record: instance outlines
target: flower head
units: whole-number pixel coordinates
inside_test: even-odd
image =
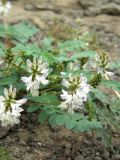
[[[11,4],[8,0],[8,2],[5,1],[4,3],[4,0],[0,0],[0,14],[3,14],[5,17],[9,12],[9,11],[11,8]]]
[[[45,85],[46,85],[50,82],[46,79],[49,73],[50,69],[48,69],[48,64],[45,62],[43,62],[42,58],[38,58],[38,60],[35,56],[32,63],[28,58],[27,63],[27,71],[30,75],[27,77],[21,77],[21,80],[25,83],[26,87],[26,90],[29,91],[30,91],[30,93],[34,96],[38,96],[39,94],[39,88],[40,84]]]
[[[104,76],[106,74],[111,76],[112,74],[113,76],[113,73],[108,71],[110,63],[110,59],[108,55],[108,54],[103,52],[103,53],[99,55],[97,53],[95,56],[95,63],[94,68],[97,68],[98,71],[97,72]]]
[[[65,79],[62,80],[62,85],[66,87],[67,88],[67,92],[66,90],[62,90],[63,94],[61,94],[61,98],[64,100],[59,107],[62,109],[68,110],[68,112],[73,113],[74,113],[75,108],[76,109],[82,109],[85,101],[87,101],[87,96],[90,90],[90,86],[91,85],[87,84],[87,78],[82,75],[84,74],[81,74],[80,77],[74,77],[71,75],[69,76],[69,80]]]
[[[88,57],[82,57],[80,58],[79,58],[73,62],[70,62],[68,67],[70,70],[74,70],[74,71],[82,69],[87,67]]]
[[[6,68],[11,68],[15,62],[16,60],[15,61],[16,55],[10,50],[12,49],[4,49],[6,50],[2,53],[4,53],[0,58],[0,66]]]
[[[12,86],[12,84],[9,89],[6,89],[5,87],[4,92],[4,96],[0,96],[0,118],[2,126],[7,126],[9,125],[14,126],[12,125],[17,124],[21,121],[19,119],[21,115],[21,113],[23,110],[20,106],[28,101],[26,100],[28,99],[15,100],[16,96],[16,88],[13,89]]]

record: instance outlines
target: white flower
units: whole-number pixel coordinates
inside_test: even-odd
[[[8,14],[10,9],[11,9],[11,3],[9,1],[4,3],[0,0],[0,14],[3,14],[5,16]]]
[[[1,68],[4,64],[4,61],[0,56],[0,66]]]
[[[9,125],[14,126],[12,125],[17,124],[21,121],[19,119],[21,115],[21,113],[23,110],[20,106],[27,102],[27,99],[15,100],[16,96],[16,88],[13,89],[12,86],[12,84],[9,89],[8,91],[5,87],[4,92],[4,96],[0,96],[0,115],[1,125],[7,127]]]
[[[69,88],[70,84],[70,83],[67,79],[63,79],[61,83],[61,84],[67,88]]]
[[[36,78],[33,82],[32,77],[32,76],[28,77],[22,77],[21,79],[25,84],[27,88],[26,89],[28,92],[30,89],[30,93],[34,96],[38,96],[39,94],[39,89],[38,91],[39,87],[40,83],[39,84],[39,80],[36,76]]]
[[[87,96],[90,90],[90,86],[91,85],[87,84],[87,78],[85,77],[81,74],[79,78],[77,77],[72,77],[72,76],[70,73],[69,80],[63,79],[62,81],[62,85],[66,87],[67,88],[67,92],[66,90],[62,90],[63,94],[61,94],[61,98],[65,101],[63,102],[58,106],[62,109],[68,110],[68,112],[73,113],[74,113],[75,108],[76,109],[82,109],[85,101],[87,101]]]
[[[42,58],[38,58],[38,60],[35,56],[32,63],[28,58],[27,63],[27,71],[30,75],[27,77],[21,77],[21,80],[25,83],[26,87],[26,89],[28,92],[29,90],[33,97],[34,96],[38,96],[39,94],[39,88],[40,84],[45,85],[46,85],[50,82],[46,79],[49,73],[50,69],[48,69],[48,64],[45,62],[43,62]]]

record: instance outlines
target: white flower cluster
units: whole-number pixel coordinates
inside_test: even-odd
[[[61,94],[61,98],[65,101],[61,103],[59,107],[62,109],[67,110],[68,110],[69,113],[73,114],[75,109],[82,109],[85,101],[87,101],[87,96],[89,92],[91,87],[90,86],[87,82],[87,78],[82,75],[84,74],[81,74],[80,77],[72,77],[72,75],[69,75],[69,80],[63,79],[62,81],[62,85],[66,87],[67,88],[67,92],[66,90],[62,90],[63,94]]]
[[[4,16],[8,15],[9,11],[11,8],[11,3],[9,1],[4,3],[2,2],[4,1],[0,0],[0,14],[3,14]]]
[[[21,113],[23,110],[20,106],[27,102],[27,99],[15,100],[16,96],[16,88],[13,89],[12,86],[12,84],[9,89],[6,89],[5,87],[4,91],[4,95],[6,96],[0,96],[0,115],[1,125],[6,127],[7,126],[9,125],[12,126],[15,124],[17,124],[21,121],[19,119],[21,115]]]
[[[29,90],[33,97],[34,96],[38,96],[39,94],[39,90],[40,84],[45,85],[46,85],[50,82],[46,79],[49,73],[50,69],[48,69],[48,64],[45,62],[43,62],[42,57],[38,58],[34,57],[33,62],[31,62],[28,58],[27,63],[27,71],[30,75],[27,77],[22,77],[21,80],[25,83],[26,87],[26,89],[28,92]]]

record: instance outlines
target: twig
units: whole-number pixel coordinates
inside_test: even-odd
[[[7,20],[5,16],[3,14],[3,20],[5,31],[7,37],[8,26]],[[5,44],[7,47],[7,38],[6,36],[5,39]]]

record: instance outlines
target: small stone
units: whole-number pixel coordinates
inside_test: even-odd
[[[103,160],[103,158],[98,156],[97,157],[96,155],[95,160]]]
[[[40,143],[39,141],[38,144],[41,148],[42,145],[41,141]]]
[[[90,141],[86,139],[85,141],[84,139],[84,144],[90,145],[91,142]]]
[[[77,155],[79,156],[76,156],[74,160],[85,160],[83,156],[81,155]]]
[[[96,152],[96,156],[97,156],[101,153],[98,152]]]
[[[26,160],[35,160],[36,158],[36,156],[32,154],[28,153],[27,153],[21,157],[23,158],[21,159]]]
[[[65,146],[65,147],[70,149],[71,148],[71,144],[70,143],[66,143]]]
[[[22,139],[21,138],[20,143],[22,146],[26,146],[28,144]]]
[[[84,9],[88,8],[92,6],[96,7],[104,4],[107,3],[108,0],[78,0],[78,2]]]
[[[18,139],[16,136],[15,136],[11,138],[11,135],[8,135],[6,138],[7,143],[14,143],[19,140]]]
[[[2,138],[8,134],[6,133],[8,133],[10,128],[3,128],[0,124],[0,138]]]
[[[13,155],[18,158],[19,158],[20,154],[20,152],[21,152],[19,147],[17,146],[15,147],[14,147],[13,151]]]
[[[85,158],[87,155],[85,151],[84,150],[82,154]]]
[[[101,8],[101,12],[107,14],[116,15],[120,15],[120,6],[114,3],[110,3],[105,5]]]
[[[94,157],[90,156],[92,157],[87,157],[86,160],[94,160],[96,158]]]
[[[115,145],[114,148],[117,152],[118,151],[120,150],[120,146],[119,145]]]
[[[86,150],[86,154],[89,155],[91,154],[91,151],[88,150],[87,152]]]
[[[70,151],[71,147],[71,144],[69,143],[65,143],[64,147],[65,145],[65,154],[68,155],[70,154],[71,150]]]
[[[103,154],[103,158],[107,160],[108,160],[108,159],[110,155],[108,151],[105,151]]]
[[[34,5],[30,4],[26,4],[24,8],[29,11],[34,11],[36,9]]]
[[[28,147],[30,146],[26,147],[26,151],[30,151],[30,147]]]
[[[69,155],[71,151],[70,149],[66,148],[65,153],[67,155]]]
[[[114,154],[116,155],[112,156],[112,160],[120,160],[120,154]]]

